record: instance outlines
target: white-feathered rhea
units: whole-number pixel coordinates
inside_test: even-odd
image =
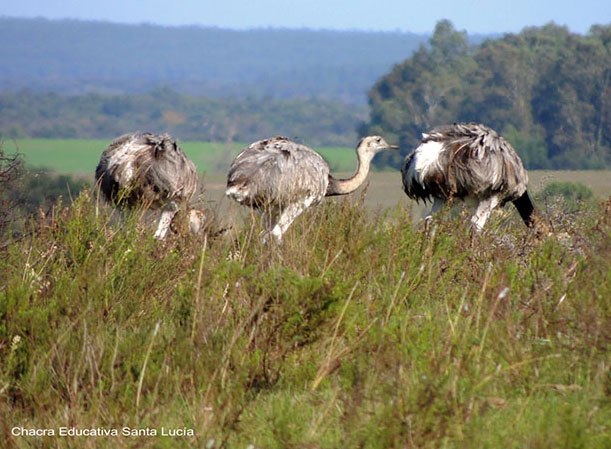
[[[420,145],[405,158],[402,168],[403,189],[409,197],[418,201],[433,200],[432,214],[440,209],[452,198],[476,203],[476,209],[471,220],[478,230],[483,228],[493,209],[510,201],[514,203],[526,225],[530,228],[534,222],[534,208],[527,192],[528,176],[518,155],[510,144],[489,127],[476,123],[457,123],[450,125],[440,126],[424,134]]]

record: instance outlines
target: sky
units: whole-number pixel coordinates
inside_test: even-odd
[[[611,24],[611,0],[432,0],[424,1],[390,0],[148,0],[1,0],[0,5],[0,16],[15,17],[62,19],[66,18],[136,24],[147,23],[171,26],[195,25],[237,29],[268,28],[304,28],[341,30],[396,31],[423,33],[430,33],[439,19],[450,19],[457,30],[466,30],[469,34],[488,33],[518,32],[527,26],[540,26],[552,21],[559,25],[566,25],[572,32],[586,34],[592,24]]]

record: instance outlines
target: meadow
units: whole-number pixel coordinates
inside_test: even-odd
[[[28,166],[32,168],[45,168],[56,172],[80,175],[90,175],[94,171],[103,150],[111,143],[112,139],[15,139],[2,141],[3,149],[7,154],[17,152],[23,155]],[[178,142],[181,147],[194,162],[200,172],[211,173],[226,172],[233,159],[246,144],[233,142],[229,143],[217,142]],[[317,150],[322,154],[334,170],[348,171],[352,169],[355,163],[354,149],[338,147],[324,147]]]
[[[2,145],[6,153],[20,152],[23,156],[27,166],[32,169],[47,169],[57,173],[73,176],[89,184],[93,182],[93,174],[101,153],[110,143],[111,139],[19,139],[3,141]],[[195,163],[202,181],[202,191],[197,200],[201,206],[213,209],[220,208],[219,213],[227,213],[229,205],[224,195],[227,171],[234,158],[246,144],[241,143],[199,142],[179,142],[181,147]],[[396,170],[371,172],[364,186],[357,191],[356,195],[362,195],[365,190],[364,203],[369,209],[380,210],[399,205],[410,208],[414,219],[420,218],[429,206],[416,203],[407,199],[402,190],[400,173]],[[581,183],[590,189],[601,200],[611,195],[611,172],[603,170],[575,170],[569,171],[531,170],[529,173],[531,193],[537,194],[552,182],[566,182]],[[341,177],[348,177],[356,169],[356,156],[353,148],[339,147],[323,147],[316,149],[328,163],[334,175]],[[232,214],[226,220],[234,220]]]
[[[505,448],[609,447],[611,418],[609,360],[611,289],[611,203],[568,214],[560,208],[544,218],[554,233],[538,238],[524,228],[511,210],[495,214],[485,234],[472,237],[463,217],[443,214],[428,231],[412,225],[408,208],[398,207],[372,215],[358,197],[329,201],[303,215],[288,232],[281,247],[261,245],[261,226],[254,215],[237,222],[230,232],[219,234],[212,219],[207,234],[196,237],[174,235],[165,243],[156,242],[135,212],[118,220],[115,212],[101,204],[92,191],[84,190],[74,202],[30,223],[30,230],[4,248],[0,264],[0,410],[4,447],[211,448],[363,447],[368,448],[440,447]],[[58,436],[60,428],[116,430],[117,436]],[[55,436],[25,436],[22,429],[54,429]],[[161,436],[162,429],[179,429],[186,436]],[[135,429],[138,434],[123,434],[124,428]]]
[[[611,203],[607,176],[582,172],[598,191],[596,201],[573,208],[558,199],[540,204],[539,213],[551,232],[536,234],[526,229],[511,206],[494,213],[484,233],[474,236],[463,213],[442,212],[428,228],[412,221],[418,210],[393,192],[400,182],[397,173],[373,173],[368,186],[347,198],[331,199],[303,214],[290,228],[281,246],[262,244],[259,217],[214,197],[222,189],[224,174],[204,175],[208,226],[202,235],[173,234],[166,242],[155,242],[144,210],[121,214],[104,204],[90,188],[34,219],[0,248],[0,427],[2,448],[352,448],[608,448],[611,444],[611,378],[609,348],[611,337]],[[102,436],[60,436],[62,428]],[[533,187],[549,182],[550,173],[534,176]],[[46,430],[47,436],[28,436],[28,431]]]

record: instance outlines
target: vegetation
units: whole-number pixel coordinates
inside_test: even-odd
[[[0,216],[0,235],[4,235],[5,230],[9,227],[15,218],[15,210],[17,206],[15,197],[10,193],[23,175],[24,168],[23,165],[23,160],[20,155],[16,153],[10,154],[6,154],[0,145],[0,210],[2,213]]]
[[[573,211],[578,211],[583,205],[583,203],[592,203],[594,200],[594,192],[582,183],[578,182],[552,182],[546,186],[539,196],[544,201],[561,201],[564,208]]]
[[[565,28],[551,24],[540,28],[527,28],[518,34],[508,34],[499,39],[486,40],[480,46],[470,46],[465,32],[456,32],[449,21],[440,21],[427,47],[423,45],[415,54],[379,80],[369,92],[370,122],[361,127],[361,133],[380,133],[400,141],[402,155],[386,155],[381,163],[398,165],[402,157],[418,144],[422,133],[434,126],[459,121],[482,122],[502,133],[517,149],[529,169],[551,168],[555,169],[602,168],[611,166],[611,26],[593,26],[587,36],[572,34]]]
[[[90,183],[80,180],[74,178],[69,175],[52,173],[42,170],[30,170],[24,172],[23,176],[14,185],[12,189],[7,189],[5,192],[15,204],[21,213],[28,215],[33,214],[40,210],[44,211],[55,205],[61,197],[67,200],[72,196],[76,197],[83,188]]]
[[[205,235],[174,234],[165,242],[154,241],[145,210],[120,213],[104,204],[94,191],[57,176],[25,174],[23,157],[0,154],[0,426],[3,447],[192,448],[406,448],[606,448],[611,446],[611,381],[609,359],[611,336],[611,199],[596,205],[586,186],[552,184],[540,198],[540,212],[551,233],[537,236],[523,227],[514,211],[496,211],[483,234],[473,236],[464,216],[443,212],[429,227],[413,227],[409,207],[371,211],[354,197],[328,201],[306,212],[290,227],[281,246],[261,245],[261,224],[254,214],[225,228],[215,210],[209,210]],[[596,27],[584,38],[554,26],[532,29],[472,48],[447,22],[440,22],[430,44],[378,82],[371,92],[372,122],[361,129],[396,137],[407,151],[424,127],[459,119],[480,120],[504,132],[532,167],[609,166],[609,27]],[[190,97],[166,88],[133,95],[81,94],[91,73],[107,78],[110,89],[123,77],[140,80],[137,69],[150,74],[143,84],[184,77],[184,70],[216,70],[215,64],[180,67],[174,59],[183,41],[170,39],[179,32],[149,26],[96,28],[97,51],[45,21],[27,29],[22,41],[14,31],[25,22],[0,19],[0,54],[13,63],[0,69],[2,79],[20,79],[21,58],[31,39],[53,46],[64,39],[82,56],[74,69],[76,95],[5,92],[0,98],[0,127],[4,136],[100,137],[100,141],[55,141],[49,160],[59,160],[74,172],[77,160],[90,174],[107,140],[134,129],[172,132],[178,139],[212,139],[217,144],[184,143],[201,167],[223,167],[242,142],[279,133],[301,137],[308,144],[355,145],[352,123],[362,112],[330,102],[274,99],[220,100]],[[108,63],[110,37],[126,45],[115,50],[136,54],[133,45],[160,49],[159,68],[124,58],[125,66]],[[43,54],[40,84],[48,77],[69,85],[66,69],[53,54]],[[117,437],[59,437],[59,428],[116,430]],[[216,60],[204,50],[225,48],[213,39],[211,47],[199,47],[202,29],[182,30],[209,61]],[[53,429],[54,436],[18,436],[12,429]],[[383,198],[400,177],[384,175]],[[192,430],[194,435],[163,437],[162,430]],[[100,25],[63,22],[83,33]],[[126,436],[123,429],[148,430],[149,435]],[[307,46],[291,57],[308,62]]]
[[[169,132],[181,140],[199,140],[224,143],[249,142],[280,134],[314,146],[353,146],[360,134],[380,134],[401,144],[402,153],[386,154],[377,160],[378,167],[398,166],[404,156],[418,144],[421,133],[434,126],[457,121],[480,121],[502,133],[519,151],[528,169],[590,169],[611,167],[611,25],[594,25],[587,36],[572,34],[565,28],[552,24],[482,41],[455,30],[449,21],[439,22],[427,46],[413,36],[391,33],[348,33],[276,30],[242,32],[189,28],[167,29],[161,27],[116,25],[63,21],[0,19],[0,55],[13,62],[0,68],[0,77],[6,90],[0,94],[0,136],[7,138],[89,138],[108,139],[137,130]],[[361,94],[378,79],[369,92],[370,118],[354,92]],[[393,62],[405,60],[383,76]],[[134,86],[124,80],[138,80],[139,86]]]
[[[47,169],[64,174],[81,175],[91,178],[96,167],[103,149],[109,145],[112,139],[13,139],[4,143],[4,148],[11,152],[19,151],[26,166],[31,169]],[[220,173],[225,174],[234,158],[246,144],[237,142],[223,143],[183,141],[179,140],[179,145],[194,162],[199,173]],[[354,147],[315,147],[335,171],[350,171],[356,168],[356,159]]]
[[[12,62],[0,66],[0,85],[13,90],[29,88],[74,94],[80,94],[93,91],[120,94],[141,93],[166,85],[182,93],[196,96],[221,97],[271,96],[275,98],[320,97],[347,103],[365,104],[367,89],[395,63],[409,56],[427,37],[410,33],[381,33],[276,29],[263,29],[243,31],[197,27],[168,27],[149,25],[126,25],[85,21],[0,18],[0,60]]]
[[[558,209],[543,217],[555,234],[537,239],[518,222],[513,212],[494,214],[487,232],[471,238],[464,217],[441,216],[427,232],[412,227],[405,207],[371,215],[355,198],[329,202],[304,214],[289,230],[281,247],[261,245],[258,217],[235,223],[229,235],[217,233],[213,222],[204,237],[174,236],[161,245],[139,226],[137,211],[118,220],[111,209],[101,207],[94,193],[86,189],[74,202],[32,222],[30,231],[3,248],[0,260],[0,415],[5,447],[177,447],[339,447],[387,448],[402,447],[609,448],[611,418],[609,360],[611,289],[611,203],[569,216]],[[61,427],[119,429],[118,437],[29,437],[11,435],[11,427],[57,429]],[[122,436],[122,427],[136,429],[189,428],[193,437]]]
[[[0,220],[0,236],[4,236],[8,232],[22,232],[25,226],[24,222],[30,217],[39,213],[44,215],[59,203],[63,197],[66,200],[77,197],[80,191],[89,183],[79,179],[75,179],[71,175],[50,173],[44,170],[30,170],[24,167],[23,158],[18,154],[5,155],[0,147],[0,211],[2,212]]]
[[[8,92],[0,93],[0,136],[6,138],[72,138],[107,139],[138,130],[156,132],[168,132],[180,140],[201,140],[213,142],[249,142],[276,135],[284,135],[290,138],[300,139],[309,145],[354,146],[357,140],[355,125],[366,118],[366,108],[362,106],[349,106],[336,102],[313,99],[292,99],[280,100],[267,97],[218,99],[186,96],[168,88],[159,88],[142,95],[109,95],[93,94],[69,96],[25,90],[15,93]]]

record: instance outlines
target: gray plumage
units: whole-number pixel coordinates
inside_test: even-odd
[[[239,203],[256,209],[270,206],[282,208],[290,204],[308,197],[313,197],[320,201],[325,194],[328,186],[329,170],[328,165],[320,155],[306,146],[291,141],[283,137],[277,137],[253,143],[239,154],[231,165],[227,180],[227,193]]]
[[[101,156],[95,175],[101,191],[107,199],[116,205],[131,207],[138,204],[143,204],[152,208],[161,208],[162,212],[155,238],[163,239],[178,208],[178,203],[188,202],[197,190],[198,182],[196,169],[193,163],[168,134],[159,135],[148,133],[132,133],[121,136],[111,143]],[[192,222],[197,214],[189,214]]]
[[[243,150],[232,163],[228,174],[226,194],[241,204],[252,208],[262,213],[266,236],[271,235],[280,242],[283,234],[295,218],[312,205],[317,204],[326,196],[347,194],[355,190],[364,180],[369,170],[371,160],[377,152],[385,148],[398,148],[387,144],[379,135],[362,138],[357,147],[358,169],[353,177],[346,179],[335,179],[329,173],[329,166],[320,155],[306,146],[282,137],[276,137],[255,142]]]
[[[450,199],[468,200],[477,204],[477,209],[471,221],[481,230],[493,209],[498,205],[502,206],[509,201],[513,201],[527,226],[532,226],[533,208],[527,193],[528,176],[519,157],[511,145],[493,130],[481,124],[473,123],[456,123],[436,128],[423,136],[420,146],[405,158],[402,168],[403,189],[409,197],[418,201],[434,200],[432,213],[439,209]]]

